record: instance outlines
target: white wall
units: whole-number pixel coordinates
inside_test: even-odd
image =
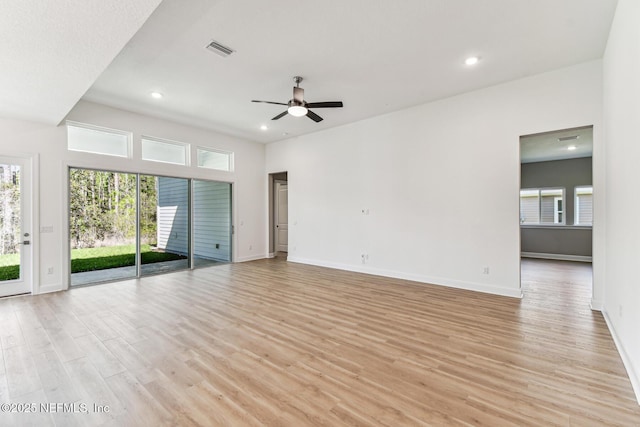
[[[66,170],[68,166],[87,167],[182,177],[189,177],[233,183],[234,199],[233,212],[236,233],[234,237],[234,261],[243,261],[263,257],[267,250],[265,218],[266,206],[264,191],[266,180],[264,169],[264,145],[189,126],[82,101],[67,115],[69,120],[133,132],[135,144],[133,159],[125,159],[66,151],[66,128],[15,120],[0,119],[0,154],[5,155],[33,155],[39,159],[38,176],[39,193],[34,201],[38,210],[34,212],[36,226],[53,228],[53,232],[35,233],[33,248],[40,259],[34,281],[34,293],[48,292],[67,288],[67,240],[66,231],[67,195]],[[192,164],[195,164],[195,146],[203,146],[235,152],[235,169],[232,173],[198,168],[142,161],[139,142],[141,135],[151,136],[190,143],[192,147]],[[46,274],[51,266],[54,273]]]
[[[640,158],[640,139],[637,134],[640,121],[640,25],[640,3],[636,0],[619,0],[604,59],[604,119],[606,143],[606,204],[607,208],[606,227],[606,290],[603,310],[640,402],[640,289],[637,266],[640,257],[640,223],[637,216],[640,211],[640,193],[634,189],[640,181],[640,170],[637,163]]]
[[[266,151],[267,172],[289,171],[289,260],[403,278],[519,297],[519,139],[522,135],[593,124],[596,145],[601,137],[601,61],[595,61],[400,111],[317,133],[269,144]],[[594,157],[594,186],[597,190],[602,174],[595,152]],[[361,253],[369,254],[365,264],[361,260]],[[485,267],[489,267],[489,274],[482,274]]]

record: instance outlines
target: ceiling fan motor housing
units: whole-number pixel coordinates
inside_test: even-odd
[[[295,87],[293,89],[293,100],[301,102],[304,102],[304,90],[303,88]]]
[[[306,107],[307,103],[303,100],[304,101],[299,101],[295,99],[291,99],[288,103],[288,107],[297,106]]]

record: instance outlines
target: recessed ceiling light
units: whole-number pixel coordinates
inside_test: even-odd
[[[566,148],[571,151],[572,151],[577,149],[578,148],[574,145],[571,145]]]
[[[155,92],[151,92],[150,96],[156,99],[161,99],[163,96],[163,94],[159,92],[153,91]]]
[[[465,62],[466,65],[470,66],[474,65],[478,63],[480,59],[480,57],[476,56],[471,56],[466,59]]]
[[[262,125],[261,124],[260,129],[264,131],[268,130],[268,127],[266,125]]]

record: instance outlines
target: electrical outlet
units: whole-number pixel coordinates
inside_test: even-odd
[[[249,249],[251,252],[252,248],[252,245],[249,245]]]
[[[54,268],[52,267],[48,267],[47,270],[47,274],[51,275],[52,274],[54,273]]]
[[[369,258],[369,255],[366,253],[362,253],[361,256],[361,260],[362,264],[366,264]]]
[[[483,274],[488,275],[490,274],[490,270],[489,267],[484,267],[483,270]]]

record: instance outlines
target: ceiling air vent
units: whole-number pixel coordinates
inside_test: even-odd
[[[227,57],[228,56],[234,52],[234,50],[226,46],[225,46],[214,40],[212,40],[205,48],[223,57]]]
[[[575,135],[571,136],[557,138],[559,142],[563,142],[572,140],[576,140],[580,137],[578,135]]]

